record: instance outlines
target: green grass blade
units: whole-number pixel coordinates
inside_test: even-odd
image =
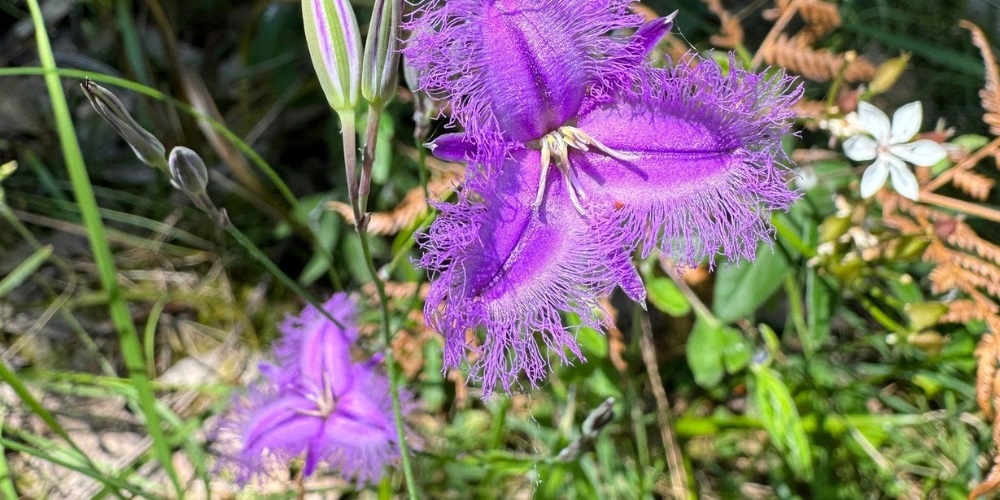
[[[61,457],[49,451],[59,449],[50,443],[45,447],[45,451],[41,448],[24,444],[4,437],[0,437],[0,446],[11,450],[28,454],[87,476],[111,488],[115,491],[120,490],[126,491],[142,498],[157,498],[157,496],[135,485],[101,473],[98,469],[83,465],[67,458]],[[32,437],[38,440],[37,436],[22,436],[23,437]],[[116,496],[122,497],[118,493]]]
[[[36,35],[36,40],[42,67],[46,69],[44,77],[50,97],[62,150],[76,199],[79,204],[102,285],[108,294],[111,319],[118,333],[125,365],[138,394],[139,405],[142,410],[157,458],[169,476],[178,497],[183,498],[183,489],[173,465],[171,449],[162,428],[156,410],[155,398],[148,378],[136,328],[117,282],[117,270],[85,165],[59,75],[55,71],[56,65],[38,0],[28,0]]]
[[[53,250],[52,246],[45,246],[34,253],[22,262],[12,271],[0,281],[0,297],[5,296],[31,276],[51,255]]]
[[[5,498],[19,498],[16,489],[11,472],[6,459],[6,451],[2,444],[0,444],[0,497]],[[3,425],[3,421],[6,412],[0,411],[0,438],[2,438]]]
[[[20,378],[4,361],[0,361],[0,380],[10,386],[28,409],[42,420],[51,430],[68,443],[70,447],[79,452],[86,458],[86,456],[62,426],[48,410],[34,397]],[[96,469],[95,464],[89,464]]]

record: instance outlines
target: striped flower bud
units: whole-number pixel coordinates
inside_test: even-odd
[[[317,76],[331,106],[339,113],[353,111],[360,98],[361,61],[362,49],[360,33],[354,13],[349,0],[302,0],[305,33],[308,46]]]
[[[374,106],[379,107],[391,99],[395,92],[398,80],[400,24],[401,22],[402,0],[376,0],[364,50],[362,73],[362,95]]]
[[[208,181],[208,173],[205,163],[197,153],[187,147],[177,146],[170,152],[169,163],[170,182],[177,189],[191,196],[195,197],[205,194]]]
[[[88,79],[81,85],[87,98],[95,109],[119,134],[129,145],[140,160],[146,164],[155,168],[164,168],[165,148],[158,139],[138,124],[130,115],[125,108],[124,104],[111,92]]]

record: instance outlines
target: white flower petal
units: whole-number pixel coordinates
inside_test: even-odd
[[[856,135],[849,138],[843,145],[843,149],[847,157],[855,161],[867,161],[872,160],[876,157],[877,149],[877,143],[872,139],[863,135]]]
[[[912,143],[902,144],[898,144],[890,146],[889,150],[891,154],[905,161],[921,166],[931,166],[941,161],[947,156],[947,152],[943,146],[936,142],[928,139],[923,139]]]
[[[862,196],[866,198],[875,194],[884,184],[888,175],[888,171],[884,159],[880,158],[866,169],[863,175],[860,186],[860,192]]]
[[[858,114],[861,126],[875,138],[876,142],[884,144],[887,143],[890,137],[890,122],[887,116],[880,110],[867,102],[861,101],[858,105]]]
[[[896,158],[888,157],[886,159],[889,166],[889,171],[893,188],[901,195],[915,201],[918,199],[919,188],[917,180],[913,173],[906,165]]]
[[[920,101],[915,101],[899,108],[894,114],[892,120],[890,144],[898,144],[908,141],[919,131],[922,121],[922,106]]]

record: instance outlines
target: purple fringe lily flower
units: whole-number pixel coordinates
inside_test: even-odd
[[[240,450],[228,459],[242,483],[254,475],[288,467],[289,461],[304,456],[303,475],[310,476],[321,462],[358,482],[375,482],[383,475],[385,466],[399,457],[388,380],[376,370],[380,357],[361,363],[351,361],[350,347],[358,336],[354,301],[342,293],[333,296],[324,306],[325,310],[342,325],[343,329],[331,322],[312,306],[307,306],[299,316],[287,318],[280,326],[282,338],[275,348],[276,364],[261,363],[263,379],[238,400],[231,412],[232,419],[223,424],[222,446]],[[412,405],[410,396],[403,392],[404,409]]]
[[[645,23],[628,12],[626,0],[451,0],[439,7],[431,3],[417,10],[408,25],[414,35],[404,54],[419,73],[421,88],[433,96],[450,100],[454,120],[465,132],[441,136],[430,146],[438,157],[469,162],[468,180],[454,205],[440,204],[441,214],[424,236],[422,264],[434,277],[424,311],[430,324],[446,337],[445,363],[449,368],[463,364],[471,348],[466,332],[482,328],[486,332],[470,371],[488,397],[498,383],[509,393],[522,372],[533,385],[546,377],[553,354],[565,364],[582,357],[574,332],[563,324],[562,312],[577,313],[585,325],[601,328],[600,298],[619,286],[633,301],[645,301],[645,289],[630,257],[637,249],[644,258],[656,249],[692,266],[721,252],[727,257],[753,259],[757,242],[771,239],[768,210],[787,208],[797,196],[787,188],[781,166],[788,161],[779,142],[789,131],[792,107],[802,91],[781,73],[765,77],[736,67],[731,57],[728,73],[707,59],[669,69],[650,68],[644,56],[669,29],[673,16]],[[631,37],[614,37],[612,33],[634,28]]]

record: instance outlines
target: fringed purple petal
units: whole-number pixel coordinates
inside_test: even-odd
[[[550,204],[536,209],[531,206],[537,190],[540,173],[540,153],[521,149],[483,188],[481,199],[464,192],[462,201],[454,205],[438,205],[442,213],[421,240],[425,253],[421,263],[434,277],[424,311],[430,325],[446,336],[445,365],[452,368],[465,362],[470,348],[467,332],[482,327],[486,336],[475,350],[469,377],[482,383],[484,399],[490,395],[497,383],[509,393],[522,372],[533,386],[547,375],[551,355],[564,363],[583,358],[573,332],[562,324],[561,312],[577,313],[589,327],[601,328],[597,300],[620,282],[626,282],[635,294],[635,272],[628,263],[628,256],[618,248],[601,245],[590,222],[568,204]],[[566,197],[566,189],[554,168],[548,175],[547,197]]]
[[[476,142],[464,133],[450,133],[439,136],[425,146],[438,158],[447,161],[459,162],[473,160],[479,155],[477,153],[479,148]]]
[[[536,139],[575,116],[590,84],[629,80],[638,69],[627,55],[638,48],[609,36],[610,31],[639,27],[641,17],[628,13],[628,0],[451,0],[439,6],[436,2],[426,2],[414,12],[407,24],[413,34],[404,50],[407,61],[418,71],[421,89],[436,97],[450,100],[454,118],[489,152],[504,141],[523,142]]]
[[[630,37],[628,43],[637,49],[630,56],[635,58],[631,62],[636,65],[643,63],[642,59],[652,51],[663,37],[671,30],[676,12],[675,13],[665,17],[652,20],[645,23]]]
[[[668,252],[689,265],[720,251],[728,257],[753,259],[758,241],[770,239],[771,228],[766,215],[769,210],[788,207],[797,196],[787,188],[782,166],[788,160],[781,147],[781,138],[788,133],[793,114],[791,107],[802,92],[785,75],[762,76],[735,67],[725,76],[714,62],[704,62],[694,68],[680,67],[672,72],[651,70],[645,91],[608,104],[589,106],[577,126],[613,150],[638,157],[622,161],[596,151],[571,153],[571,159],[595,208],[610,214],[609,219],[622,226],[616,237],[626,246],[640,245],[645,256],[655,248]]]
[[[386,466],[397,461],[399,457],[395,425],[392,415],[392,404],[387,378],[376,371],[371,363],[352,365],[352,386],[350,391],[337,401],[336,411],[331,415],[327,423],[323,447],[324,459],[330,466],[340,470],[345,477],[351,477],[360,482],[375,482],[382,476]],[[404,413],[409,413],[413,407],[412,396],[406,390],[399,392]]]
[[[311,305],[306,306],[300,315],[287,317],[279,327],[283,337],[275,348],[275,354],[280,364],[287,366],[298,365],[298,370],[285,369],[277,372],[284,378],[274,381],[281,385],[292,385],[314,394],[330,389],[337,393],[341,392],[349,382],[347,371],[350,365],[350,343],[358,337],[355,302],[345,294],[336,294],[324,304],[324,310],[340,323],[343,328],[333,323]]]
[[[301,413],[313,407],[310,401],[295,395],[274,399],[273,394],[256,389],[250,393],[242,406],[233,412],[238,420],[225,423],[228,433],[237,432],[239,437],[229,435],[227,448],[240,448],[240,452],[229,460],[236,472],[238,482],[245,483],[254,473],[266,473],[287,465],[293,459],[309,453],[311,442],[322,431],[323,419]]]

